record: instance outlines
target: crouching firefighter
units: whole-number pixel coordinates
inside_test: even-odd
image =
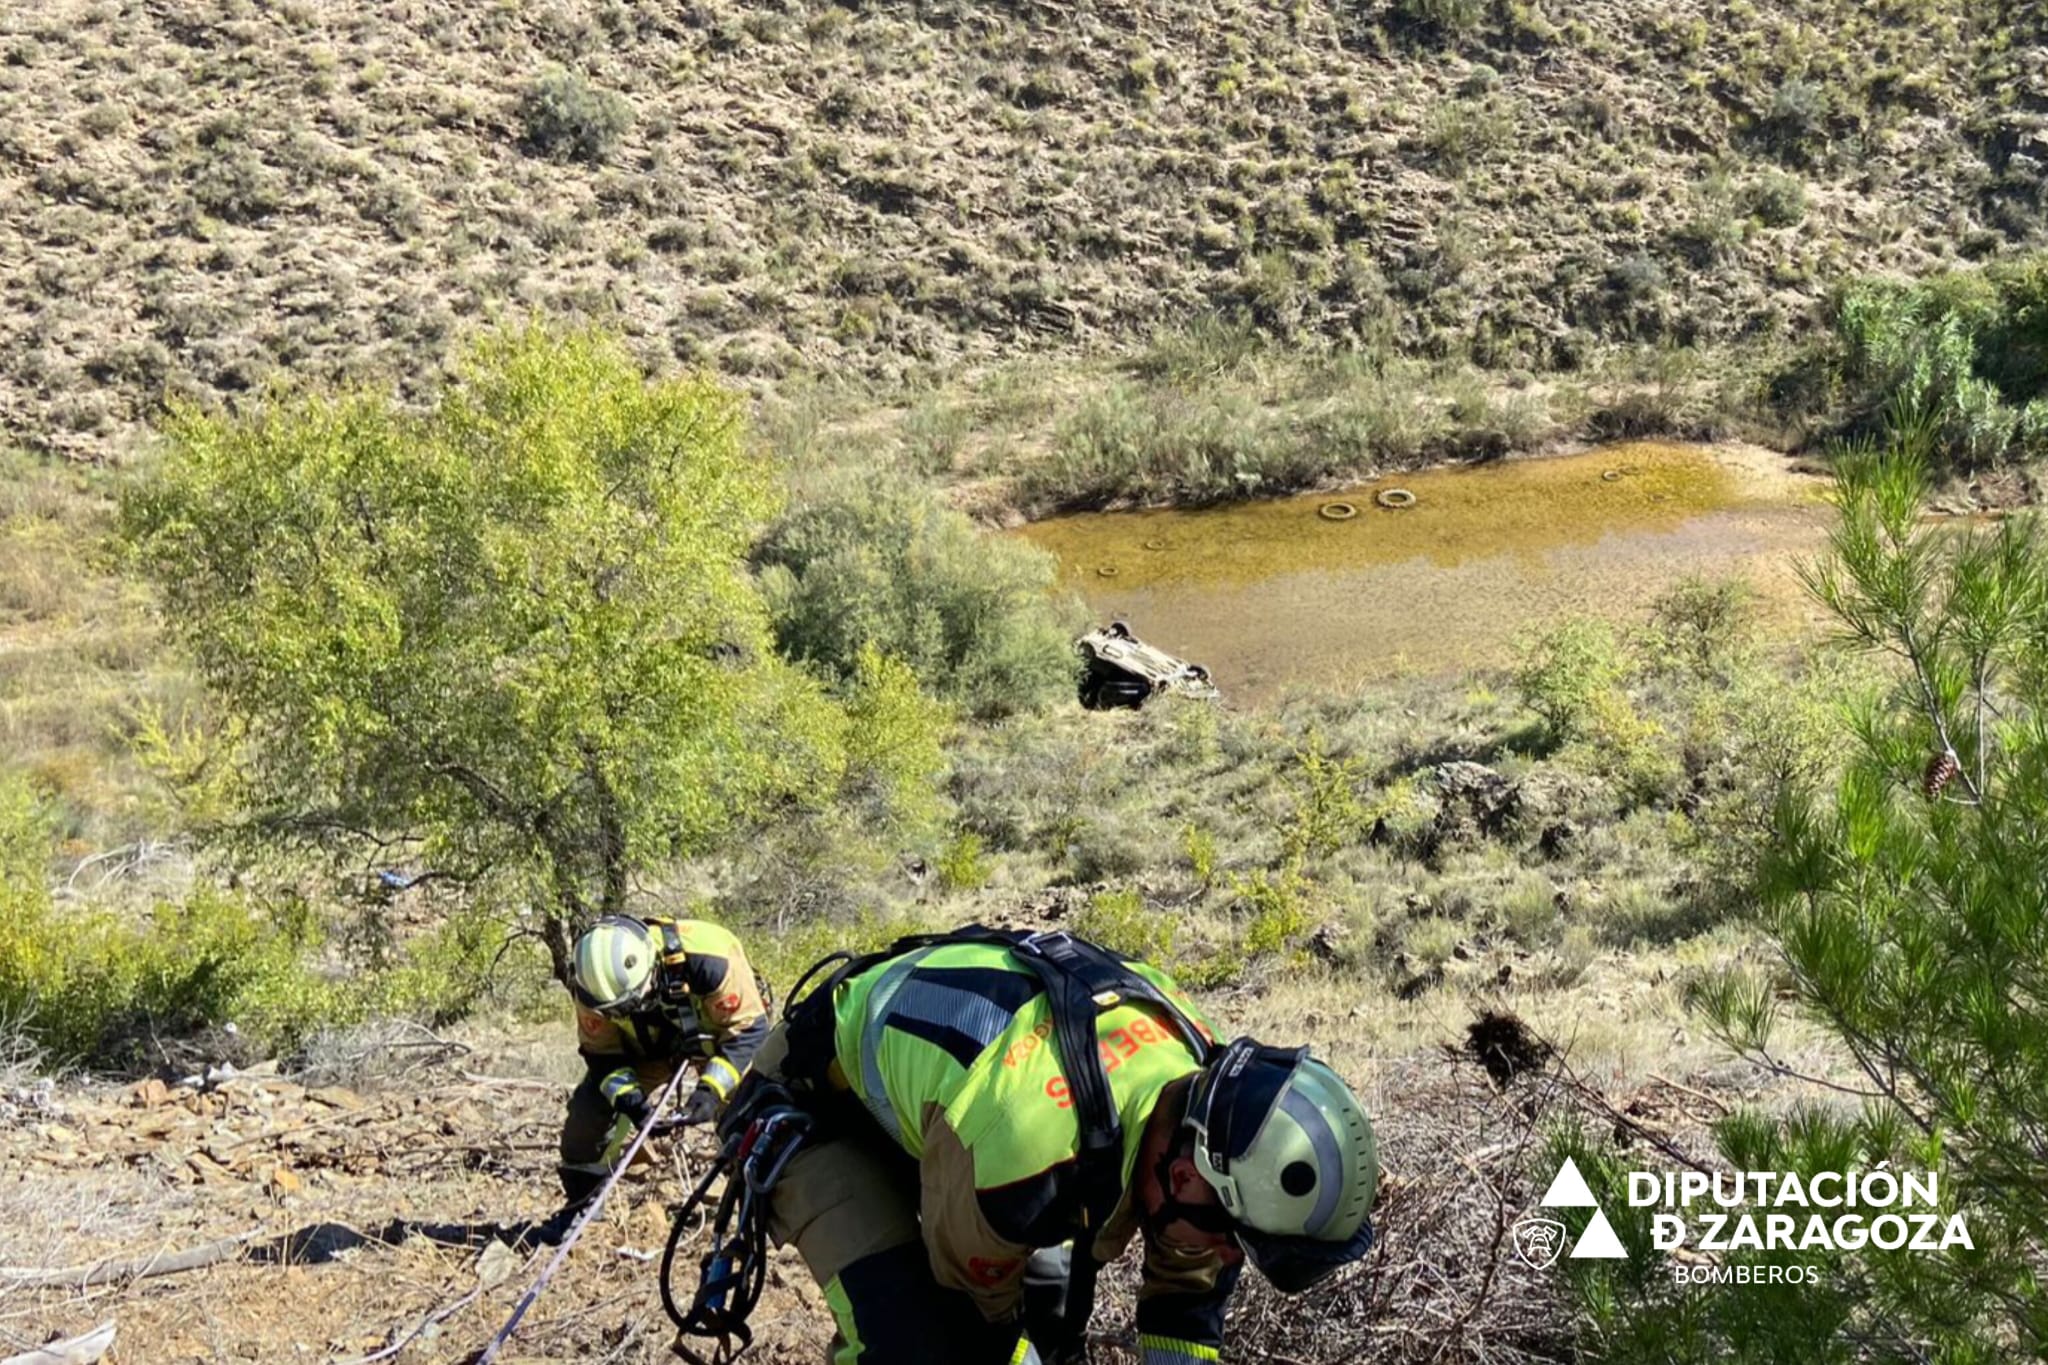
[[[603,918],[577,939],[573,947],[570,980],[586,1074],[571,1095],[560,1143],[560,1176],[569,1215],[595,1194],[637,1129],[649,1119],[650,1098],[686,1063],[698,1066],[698,1082],[682,1105],[678,1122],[684,1126],[710,1121],[733,1092],[768,1033],[767,1013],[751,967],[735,935],[706,921],[624,917]]]
[[[849,960],[786,1013],[720,1127],[728,1152],[742,1153],[794,1125],[802,1136],[773,1155],[769,1179],[745,1165],[743,1187],[765,1193],[767,1234],[798,1248],[836,1317],[833,1365],[982,1365],[1083,1360],[1097,1270],[1142,1236],[1144,1267],[1136,1317],[1145,1365],[1220,1361],[1226,1302],[1247,1259],[1283,1292],[1301,1292],[1367,1253],[1378,1170],[1371,1124],[1348,1086],[1305,1048],[1272,1048],[1247,1038],[1219,1046],[1208,1023],[1167,974],[1063,933],[1027,934],[976,928],[901,941],[887,952]],[[727,1269],[734,1240],[715,1252]]]

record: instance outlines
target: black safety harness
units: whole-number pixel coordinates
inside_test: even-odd
[[[944,933],[910,936],[877,953],[835,955],[813,966],[791,995],[789,1076],[799,1085],[823,1092],[830,1059],[834,993],[846,981],[889,959],[935,947],[970,943],[1007,948],[1038,977],[1050,1003],[1052,1035],[1076,1115],[1082,1215],[1058,1342],[1038,1342],[1061,1358],[1082,1348],[1101,1266],[1093,1254],[1093,1237],[1111,1218],[1123,1197],[1123,1131],[1100,1048],[1099,1015],[1130,1003],[1149,1006],[1205,1064],[1216,1049],[1212,1040],[1178,1005],[1119,956],[1062,930],[1039,932],[1000,930],[974,925]],[[710,1337],[716,1344],[709,1361],[721,1365],[737,1356],[752,1341],[745,1320],[758,1298],[765,1269],[768,1196],[796,1150],[815,1132],[805,1100],[758,1076],[750,1076],[720,1126],[722,1149],[712,1169],[677,1210],[662,1268],[662,1300],[683,1336]],[[690,1215],[722,1172],[729,1177],[712,1220],[712,1244],[700,1263],[700,1283],[688,1310],[678,1308],[670,1291],[672,1263]],[[833,970],[815,990],[805,994],[803,986],[827,967]],[[678,1341],[677,1352],[698,1365],[705,1361]]]

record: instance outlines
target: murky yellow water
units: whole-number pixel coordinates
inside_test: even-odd
[[[1789,622],[1807,618],[1792,564],[1820,546],[1828,522],[1818,480],[1787,473],[1782,459],[1752,450],[1630,443],[1566,458],[1516,461],[1399,476],[1353,491],[1207,509],[1076,515],[1040,522],[1016,532],[1059,557],[1066,580],[1101,618],[1127,619],[1141,636],[1209,667],[1226,694],[1252,700],[1292,683],[1340,683],[1399,673],[1427,673],[1505,661],[1515,636],[1530,624],[1578,611],[1635,619],[1659,593],[1688,574],[1748,577],[1762,592],[1771,614]],[[1414,494],[1414,506],[1389,511],[1374,496],[1395,487]],[[1324,514],[1332,503],[1349,504],[1356,514],[1336,521]]]

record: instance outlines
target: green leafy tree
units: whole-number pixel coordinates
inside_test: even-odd
[[[1772,1043],[1786,999],[1834,1040],[1846,1069],[1812,1079],[1861,1100],[1861,1111],[1805,1112],[1786,1125],[1739,1114],[1720,1128],[1721,1155],[1737,1169],[1866,1169],[1883,1160],[1940,1170],[1944,1201],[1969,1215],[1974,1251],[1835,1253],[1822,1289],[1718,1310],[1693,1305],[1684,1351],[1658,1350],[1659,1359],[1760,1358],[1992,1361],[2048,1356],[2048,1309],[2037,1281],[2048,1239],[2048,911],[2048,567],[2032,521],[2011,519],[1993,531],[1937,529],[1923,520],[1929,437],[1844,455],[1831,553],[1809,573],[1809,585],[1857,646],[1891,661],[1896,684],[1857,705],[1850,748],[1833,791],[1792,789],[1782,798],[1756,885],[1778,961],[1772,975],[1735,971],[1706,980],[1695,997],[1721,1035],[1756,1062],[1795,1075]],[[1825,1351],[1796,1342],[1813,1322],[1839,1323]]]
[[[163,466],[123,503],[124,530],[223,713],[244,828],[277,837],[412,858],[465,881],[507,879],[543,909],[541,931],[560,972],[572,928],[594,914],[620,911],[637,870],[697,851],[771,813],[830,801],[843,778],[845,717],[815,682],[775,655],[766,609],[744,563],[749,544],[778,508],[777,483],[743,441],[738,399],[704,379],[646,383],[630,356],[601,334],[530,331],[484,339],[465,355],[459,380],[426,412],[406,412],[381,394],[281,395],[245,417],[176,412]]]

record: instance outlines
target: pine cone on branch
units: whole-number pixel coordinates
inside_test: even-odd
[[[1946,750],[1932,755],[1924,771],[1922,782],[1924,796],[1931,801],[1936,798],[1960,772],[1960,763],[1952,750]]]

